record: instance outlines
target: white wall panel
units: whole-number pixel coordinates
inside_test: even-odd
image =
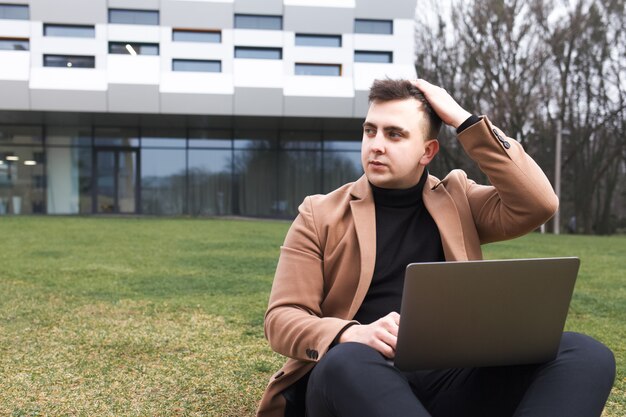
[[[40,21],[48,23],[83,24],[106,23],[108,19],[107,1],[105,0],[38,0],[30,0],[30,19],[34,21]]]
[[[4,79],[0,74],[0,109],[9,110],[30,110],[30,95],[29,84],[27,80],[10,80]]]
[[[246,14],[253,14],[276,15],[282,15],[283,11],[283,0],[235,0],[234,7],[235,13]]]
[[[108,57],[107,68],[108,82],[119,84],[135,84],[142,85],[149,84],[158,85],[160,80],[160,58],[157,56],[137,56],[110,54]]]
[[[284,30],[297,32],[319,34],[333,34],[352,33],[354,25],[354,8],[348,7],[329,7],[297,6],[286,6],[284,14]]]
[[[139,42],[158,43],[160,40],[160,26],[133,25],[129,24],[109,24],[107,28],[108,41],[130,41]]]
[[[282,89],[284,80],[283,73],[283,60],[247,59],[234,59],[233,66],[234,87],[269,88],[275,88]]]
[[[282,47],[284,43],[284,34],[282,31],[274,30],[265,30],[243,29],[233,29],[233,41],[235,46],[244,46],[267,47]]]
[[[252,87],[246,88],[236,87],[234,99],[234,115],[243,115],[262,116],[266,115],[279,116],[283,115],[283,96],[282,89],[278,88],[256,88]]]
[[[109,84],[107,99],[108,99],[108,112],[147,113],[158,113],[160,109],[159,87],[155,85],[123,84]]]
[[[8,37],[29,38],[31,34],[31,22],[29,21],[18,20],[0,19],[0,37]]]
[[[355,16],[358,18],[381,19],[391,19],[398,18],[413,19],[415,14],[417,0],[356,0]]]
[[[233,0],[226,1],[186,0],[162,0],[161,7],[161,25],[165,26],[181,28],[214,29],[233,28],[234,12]]]

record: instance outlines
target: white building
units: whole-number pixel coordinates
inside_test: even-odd
[[[87,213],[212,214],[292,217],[304,195],[328,191],[359,176],[360,125],[366,112],[368,88],[374,78],[414,78],[414,0],[391,0],[0,0],[0,214],[37,213],[62,214]]]

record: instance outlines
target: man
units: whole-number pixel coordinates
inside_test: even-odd
[[[387,361],[395,355],[404,269],[411,262],[473,260],[482,258],[480,245],[526,234],[552,217],[559,203],[545,175],[516,141],[507,137],[484,116],[479,118],[462,109],[446,91],[425,81],[379,80],[370,88],[370,107],[363,126],[362,161],[365,176],[328,194],[305,198],[283,244],[265,319],[265,333],[273,349],[290,358],[281,370],[273,375],[258,410],[258,416],[320,416],[482,416],[599,416],[612,386],[615,372],[614,356],[606,347],[585,335],[564,333],[558,356],[553,362],[530,366],[402,372]],[[440,149],[436,137],[442,121],[457,129],[459,143],[487,176],[493,186],[477,185],[458,169],[441,180],[427,174],[426,167]]]

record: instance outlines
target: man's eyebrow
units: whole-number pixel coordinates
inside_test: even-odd
[[[392,132],[398,132],[402,134],[407,134],[409,133],[408,130],[398,126],[393,126],[387,126],[382,129],[386,132],[394,131]]]

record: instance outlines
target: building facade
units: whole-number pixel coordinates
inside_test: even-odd
[[[327,192],[361,175],[360,154],[361,124],[367,109],[367,92],[374,78],[414,78],[414,0],[143,0],[0,0],[0,214],[78,214],[237,215],[259,217],[293,217],[305,195]]]

